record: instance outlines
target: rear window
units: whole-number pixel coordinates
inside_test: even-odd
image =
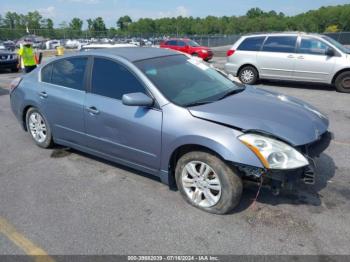
[[[265,42],[265,43],[262,50],[264,51],[271,52],[295,53],[295,49],[297,40],[297,36],[270,36]]]
[[[265,40],[265,36],[260,36],[262,37],[251,37],[247,38],[241,43],[237,49],[237,50],[246,51],[258,51],[260,50],[264,40]]]

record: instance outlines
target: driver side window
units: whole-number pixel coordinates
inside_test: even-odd
[[[134,93],[139,92],[146,93],[144,87],[136,77],[124,66],[114,61],[108,59],[102,58],[94,58],[92,77],[91,85],[92,93],[111,98],[121,100],[123,95],[129,93]]]
[[[301,40],[299,49],[299,53],[304,54],[321,55],[325,55],[328,47],[325,43],[317,39],[303,37]]]

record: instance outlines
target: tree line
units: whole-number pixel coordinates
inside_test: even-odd
[[[147,18],[143,18],[133,21],[128,15],[118,18],[114,27],[107,28],[102,17],[91,18],[86,20],[87,25],[87,29],[83,29],[84,22],[82,19],[75,17],[69,22],[63,22],[55,26],[53,20],[49,18],[43,18],[41,14],[37,11],[29,12],[26,14],[19,14],[15,12],[8,12],[2,16],[0,14],[0,38],[5,39],[16,39],[24,35],[27,31],[44,37],[55,38],[111,37],[118,36],[141,36],[186,35],[241,34],[252,32],[283,31],[327,32],[350,31],[350,4],[323,7],[293,16],[286,16],[283,12],[270,11],[266,12],[258,8],[253,8],[247,11],[246,15],[238,16],[224,16],[220,17],[212,16],[208,16],[204,18],[194,17],[170,17],[155,19]]]

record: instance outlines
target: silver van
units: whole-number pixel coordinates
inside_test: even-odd
[[[350,50],[328,36],[316,34],[298,33],[269,33],[267,34],[258,34],[242,36],[227,52],[227,62],[225,65],[225,70],[235,76],[238,76],[241,81],[246,84],[254,84],[259,79],[270,79],[325,83],[334,85],[338,91],[343,92],[350,93]]]

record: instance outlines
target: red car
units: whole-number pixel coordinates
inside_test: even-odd
[[[203,46],[201,46],[197,43],[194,41],[190,39],[168,39],[160,44],[161,49],[162,48],[167,48],[183,52],[189,54],[193,56],[197,56],[201,58],[206,61],[208,61],[213,58],[213,53],[211,49],[207,47]]]

